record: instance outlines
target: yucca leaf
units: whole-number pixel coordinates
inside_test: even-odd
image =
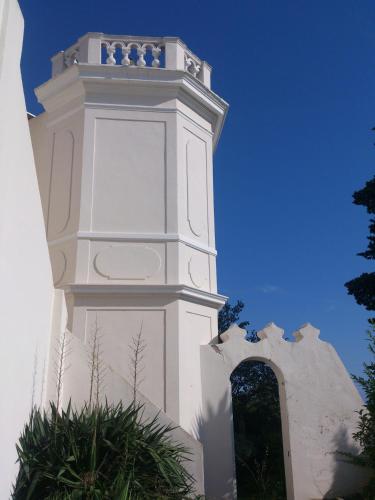
[[[115,405],[106,404],[94,409],[86,406],[76,411],[69,402],[67,409],[60,412],[52,402],[49,414],[34,410],[20,438],[17,449],[20,468],[13,494],[14,500],[24,500],[29,495],[30,500],[46,498],[53,500],[75,499],[132,500],[149,500],[158,499],[179,500],[187,497],[191,489],[192,479],[182,465],[182,461],[187,459],[188,451],[183,447],[172,442],[169,435],[170,427],[159,425],[157,417],[148,421],[144,419],[143,406],[131,405],[125,408],[121,402]]]

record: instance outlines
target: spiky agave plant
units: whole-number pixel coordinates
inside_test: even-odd
[[[120,403],[114,406],[107,404],[93,408],[88,405],[77,411],[69,404],[66,410],[59,411],[54,403],[51,403],[49,413],[34,409],[17,445],[20,468],[12,496],[13,500],[70,499],[97,499],[126,500],[171,499],[175,500],[187,498],[192,492],[192,479],[183,466],[183,461],[187,459],[187,449],[171,441],[169,435],[171,428],[159,425],[157,418],[142,422],[142,407],[133,404],[126,408]]]

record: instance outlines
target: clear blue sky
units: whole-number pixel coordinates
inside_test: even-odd
[[[375,124],[375,2],[371,0],[248,0],[229,2],[205,0],[182,3],[174,0],[131,2],[126,0],[107,2],[91,0],[20,0],[26,24],[22,69],[28,109],[37,114],[41,110],[33,94],[33,88],[50,78],[50,56],[68,46],[87,31],[99,31],[114,34],[177,36],[182,38],[195,53],[213,66],[213,89],[231,104],[230,111],[215,157],[215,200],[219,290],[234,300],[240,297],[246,304],[245,318],[257,329],[272,320],[284,328],[289,336],[302,323],[309,321],[321,329],[321,338],[333,343],[351,372],[361,372],[361,362],[367,358],[365,335],[367,312],[345,293],[344,282],[373,267],[355,254],[366,247],[368,219],[364,209],[352,204],[351,197],[375,173],[375,135],[369,131]]]

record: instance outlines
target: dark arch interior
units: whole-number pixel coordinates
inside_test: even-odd
[[[238,500],[285,500],[286,496],[280,407],[278,385],[277,379],[272,369],[261,361],[248,360],[241,363],[232,373],[231,378],[235,451]]]

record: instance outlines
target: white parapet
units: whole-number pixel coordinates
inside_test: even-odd
[[[112,35],[92,32],[85,35],[69,48],[56,54],[52,58],[52,76],[56,76],[72,65],[79,64],[122,66],[132,68],[160,68],[170,70],[186,71],[202,82],[209,89],[211,85],[211,66],[206,62],[199,59],[184,43],[181,39],[174,37],[139,37],[120,35]]]

